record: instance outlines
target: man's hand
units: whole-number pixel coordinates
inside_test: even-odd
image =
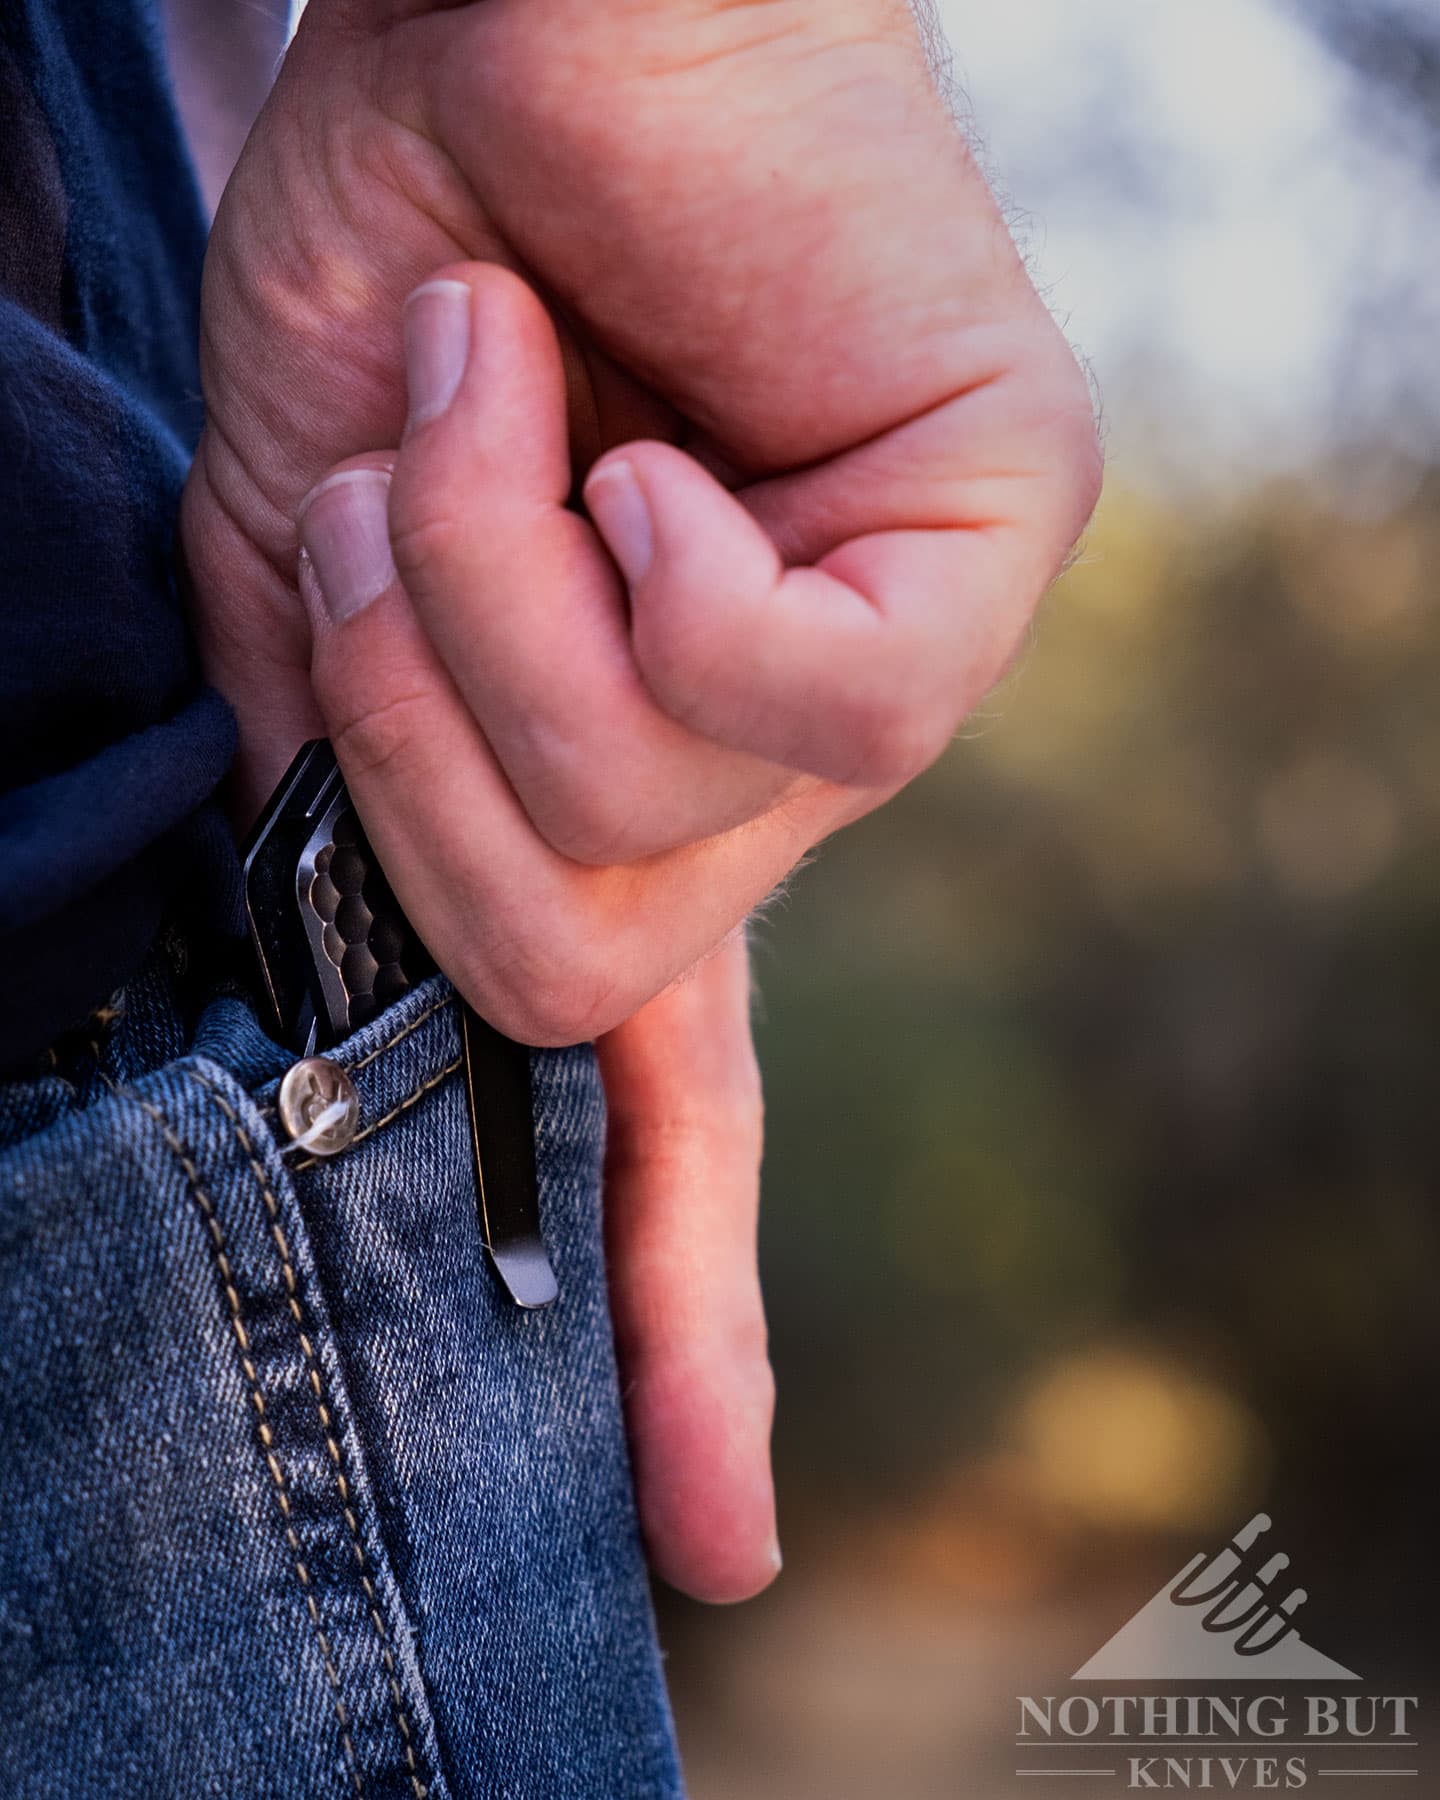
[[[314,0],[220,211],[205,282],[205,374],[209,421],[186,498],[183,527],[208,666],[242,723],[241,805],[258,805],[303,737],[327,729],[397,894],[443,967],[490,1020],[536,1044],[599,1035],[614,1128],[608,1196],[617,1336],[625,1359],[641,1511],[659,1572],[711,1598],[750,1592],[772,1573],[763,1328],[752,1269],[759,1116],[738,943],[672,988],[821,836],[872,808],[932,760],[999,673],[1095,500],[1099,466],[1087,387],[1036,296],[929,75],[902,0],[493,0],[444,8],[403,0]],[[297,586],[297,518],[310,566]]]

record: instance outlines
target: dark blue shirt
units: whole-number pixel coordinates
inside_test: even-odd
[[[213,797],[234,749],[229,708],[199,680],[177,585],[174,538],[178,498],[202,418],[196,344],[205,219],[165,73],[158,21],[148,0],[0,0],[0,1068],[11,1068],[81,1019],[139,966],[166,912],[201,905],[213,920],[233,918],[234,855]]]

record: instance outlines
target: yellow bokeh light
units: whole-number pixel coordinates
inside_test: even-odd
[[[1094,1524],[1180,1530],[1222,1524],[1253,1495],[1268,1459],[1264,1430],[1246,1406],[1223,1388],[1168,1361],[1129,1350],[1107,1349],[1078,1355],[1053,1366],[1024,1396],[1014,1420],[1024,1480],[1040,1499],[1070,1509]]]

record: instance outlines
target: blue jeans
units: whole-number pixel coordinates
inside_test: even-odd
[[[628,1470],[605,1289],[599,1208],[604,1101],[588,1046],[533,1056],[543,1223],[561,1298],[540,1314],[518,1310],[494,1279],[481,1242],[454,1001],[435,978],[332,1053],[353,1074],[363,1110],[353,1147],[329,1162],[283,1156],[274,1095],[288,1062],[239,998],[213,998],[187,1026],[174,976],[152,965],[83,1086],[52,1076],[0,1090],[0,1795],[176,1797],[629,1800],[682,1794]]]

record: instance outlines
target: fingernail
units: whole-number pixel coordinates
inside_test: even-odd
[[[648,503],[632,466],[624,460],[606,463],[591,476],[584,489],[587,507],[601,535],[630,586],[638,585],[648,571],[654,555],[653,533]]]
[[[409,401],[406,434],[445,413],[463,377],[469,353],[471,326],[471,291],[463,282],[441,279],[421,284],[407,299],[404,310],[404,335]]]
[[[336,624],[353,617],[377,598],[397,579],[390,548],[388,521],[389,472],[382,469],[355,469],[334,474],[317,485],[301,504],[297,519],[300,536],[328,617]]]
[[[769,1549],[769,1559],[772,1567],[777,1574],[783,1569],[783,1556],[777,1539],[772,1539]]]

